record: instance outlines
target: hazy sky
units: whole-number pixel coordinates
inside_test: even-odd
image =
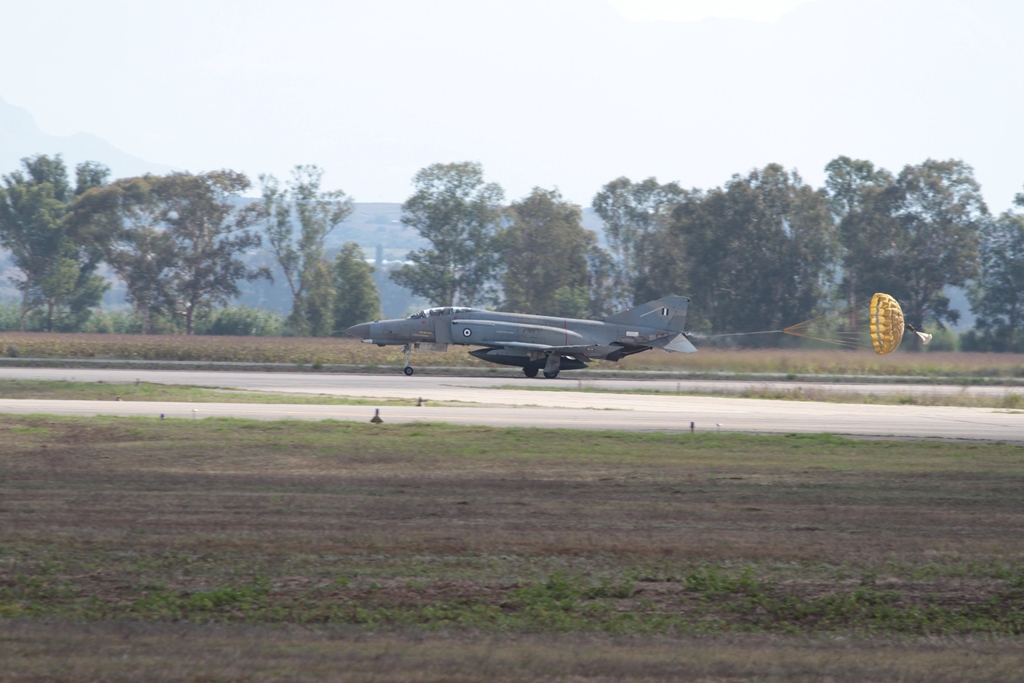
[[[568,198],[587,206],[602,184],[622,175],[708,187],[770,162],[782,163],[818,185],[825,163],[842,153],[895,169],[930,158],[960,157],[974,165],[991,205],[1002,210],[1024,183],[1024,137],[1019,134],[1024,98],[1024,49],[1016,33],[1024,23],[1024,4],[1013,0],[346,0],[332,2],[307,0],[56,0],[49,2],[5,2],[0,29],[0,98],[31,113],[45,133],[64,136],[84,130],[150,162],[196,171],[225,167],[284,176],[295,163],[314,163],[326,168],[328,185],[343,188],[359,201],[402,201],[411,193],[411,175],[429,163],[474,160],[515,199],[536,186],[559,187]]]
[[[633,21],[697,21],[710,18],[731,19],[765,22],[773,22],[799,6],[816,0],[609,0],[607,1],[627,19]]]

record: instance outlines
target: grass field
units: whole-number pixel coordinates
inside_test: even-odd
[[[510,390],[543,391],[651,395],[691,395],[773,400],[806,401],[853,404],[944,406],[990,408],[1009,410],[1017,410],[1024,407],[1024,390],[1012,391],[1000,396],[979,395],[961,391],[954,393],[927,392],[923,393],[874,393],[864,393],[834,390],[825,383],[820,386],[787,388],[763,388],[754,386],[744,389],[713,388],[703,389],[690,387],[678,391],[642,389],[630,390],[587,387],[534,386],[506,385],[498,388]]]
[[[9,357],[128,360],[231,362],[238,363],[274,363],[310,366],[341,364],[370,367],[404,365],[402,346],[379,347],[363,344],[356,339],[270,337],[218,337],[214,336],[23,333],[0,332],[0,352]],[[460,347],[451,347],[447,353],[422,352],[416,355],[417,363],[424,365],[454,365],[470,367],[489,365],[470,356]]]
[[[0,680],[316,680],[350,671],[352,680],[794,680],[1011,681],[1024,667],[1024,508],[1024,459],[1019,448],[999,445],[851,441],[829,436],[658,435],[407,425],[0,416]]]
[[[169,402],[262,404],[368,405],[417,405],[417,400],[408,399],[354,398],[305,394],[279,394],[268,392],[245,392],[236,390],[184,385],[158,384],[145,382],[131,383],[82,382],[58,380],[0,380],[0,397],[15,399]],[[444,403],[433,401],[432,405],[453,405],[452,401]]]
[[[40,358],[267,363],[302,365],[308,369],[335,363],[370,368],[404,365],[401,347],[378,347],[350,339],[326,338],[294,338],[21,333],[1,332],[0,355],[15,358]],[[597,361],[592,367],[596,370],[632,370],[695,374],[718,373],[760,373],[938,377],[969,378],[1024,378],[1024,355],[944,352],[916,353],[902,350],[883,357],[868,351],[801,349],[725,350],[700,345],[698,354],[673,354],[656,350],[626,358],[620,363]],[[417,367],[498,367],[469,356],[469,347],[453,346],[445,353],[417,351],[412,360]]]

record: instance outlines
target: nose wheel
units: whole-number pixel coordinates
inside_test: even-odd
[[[405,366],[403,371],[406,376],[412,376],[414,373],[414,369],[411,367],[410,362],[412,348],[411,344],[407,344],[404,346],[405,362]]]
[[[535,378],[538,373],[538,368],[534,367],[524,367],[523,370],[525,376],[529,378]]]

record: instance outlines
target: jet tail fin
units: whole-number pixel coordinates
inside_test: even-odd
[[[605,322],[610,323],[641,326],[680,333],[684,332],[688,304],[690,299],[686,297],[676,296],[666,296],[625,310],[606,318]]]

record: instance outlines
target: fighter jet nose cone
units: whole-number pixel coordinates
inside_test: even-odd
[[[362,339],[370,338],[371,325],[369,322],[352,326],[346,329],[343,333],[347,336]]]

